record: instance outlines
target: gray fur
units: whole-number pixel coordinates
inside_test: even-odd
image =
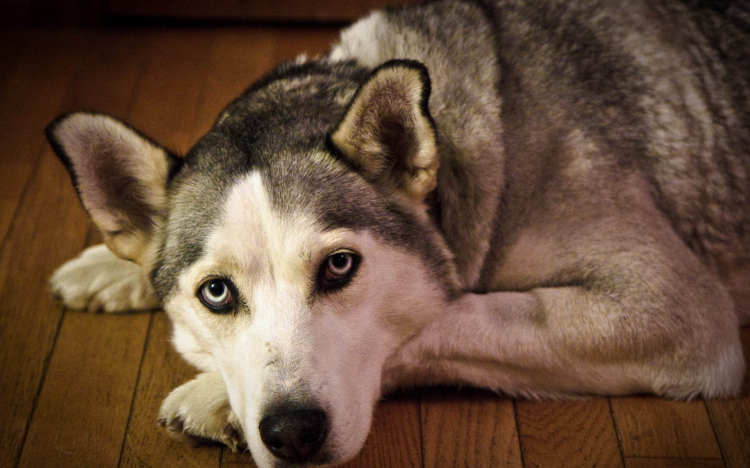
[[[314,212],[328,226],[371,230],[386,240],[420,252],[449,290],[524,290],[535,286],[610,281],[629,272],[608,270],[570,238],[589,236],[579,231],[581,224],[619,212],[623,218],[636,217],[643,206],[634,204],[622,184],[635,178],[646,180],[648,194],[684,242],[714,271],[740,264],[748,257],[750,116],[747,91],[748,13],[736,4],[721,12],[672,2],[613,4],[594,0],[583,2],[550,1],[473,3],[447,1],[389,10],[373,39],[377,51],[361,55],[345,38],[339,47],[350,60],[341,62],[328,58],[309,63],[285,65],[260,81],[224,111],[214,127],[187,156],[184,167],[173,182],[168,233],[153,275],[158,293],[165,298],[179,271],[200,257],[202,243],[220,211],[227,188],[249,170],[261,168],[277,209],[289,213],[299,210]],[[428,239],[423,227],[395,204],[383,199],[349,169],[326,139],[344,113],[348,101],[373,68],[394,58],[416,59],[426,65],[433,83],[428,107],[437,127],[441,164],[437,189],[428,199],[432,214],[452,252],[460,282],[453,285],[449,261]],[[550,219],[562,253],[571,257],[571,264],[529,281],[507,275],[506,254],[530,224],[541,228]],[[308,158],[312,151],[330,155],[325,164]]]
[[[722,52],[708,46],[716,37],[705,37],[691,20],[722,22],[723,35],[736,34],[731,40],[734,51],[749,51],[747,11],[741,13],[739,3],[725,13],[738,13],[737,18],[721,17],[717,12],[692,11],[674,2],[612,4],[608,2],[500,2],[496,7],[503,75],[505,138],[517,145],[505,154],[521,156],[507,164],[517,168],[524,182],[509,180],[505,199],[543,199],[537,194],[556,183],[553,178],[534,169],[564,163],[565,153],[559,149],[559,139],[573,132],[583,132],[582,144],[594,144],[598,150],[589,156],[578,154],[574,157],[591,159],[598,169],[588,176],[598,181],[613,172],[638,171],[650,180],[654,199],[683,239],[708,263],[725,262],[724,256],[748,257],[748,178],[750,138],[747,54],[735,53],[735,61],[722,59]],[[564,197],[571,204],[597,189],[577,180]],[[516,132],[506,125],[521,120],[527,123]],[[529,160],[528,155],[540,155],[543,160]],[[520,204],[506,203],[512,210]]]
[[[374,236],[368,280],[353,279],[334,294],[302,306],[309,266],[292,265],[298,302],[277,314],[275,301],[290,284],[267,284],[254,313],[192,318],[197,330],[252,330],[237,343],[253,345],[240,360],[222,341],[221,358],[233,365],[210,393],[226,408],[228,390],[243,400],[244,356],[257,357],[264,395],[249,395],[269,412],[284,405],[319,404],[345,424],[331,426],[331,440],[347,440],[353,426],[364,441],[368,416],[380,391],[411,384],[466,383],[524,396],[557,398],[593,394],[653,393],[673,398],[720,397],[738,393],[745,367],[737,327],[750,322],[750,110],[750,6],[743,3],[666,0],[623,2],[600,0],[445,0],[377,12],[343,32],[341,41],[323,59],[285,64],[258,82],[224,110],[214,126],[179,163],[164,163],[167,152],[153,151],[131,171],[154,166],[169,174],[165,200],[145,200],[148,232],[136,229],[122,242],[150,275],[158,296],[167,306],[195,301],[194,291],[179,291],[180,274],[203,257],[210,236],[233,248],[237,233],[255,225],[256,217],[236,223],[226,206],[244,207],[245,194],[265,197],[258,220],[270,210],[285,222],[268,231],[306,242],[307,236],[295,237],[294,220],[304,219],[299,231],[345,227]],[[79,149],[98,128],[123,136],[136,148],[141,137],[105,116],[77,117],[63,140],[51,126],[50,139]],[[213,349],[206,349],[184,329],[174,341],[185,357],[208,373],[216,372]],[[98,249],[55,276],[60,290],[81,291],[74,270],[96,267],[103,255]],[[243,422],[257,459],[276,464],[256,434],[258,407],[233,401],[253,411]],[[326,461],[343,461],[362,445],[355,441],[320,452]],[[142,194],[165,193],[160,179],[144,177]],[[183,391],[178,389],[161,410],[171,416]],[[276,338],[285,342],[283,359],[271,351]],[[81,192],[105,181],[77,180]],[[251,251],[255,238],[248,234],[240,243]],[[114,177],[110,171],[88,171],[98,178]],[[363,375],[370,378],[370,388],[357,388]],[[418,292],[404,277],[421,281]],[[178,325],[181,310],[169,311]]]
[[[711,264],[733,262],[748,255],[748,149],[750,145],[748,109],[748,12],[737,2],[720,13],[703,4],[692,10],[676,2],[614,4],[610,2],[512,1],[483,4],[485,14],[469,3],[435,2],[425,7],[393,10],[387,16],[390,26],[375,37],[379,55],[362,59],[366,65],[404,56],[424,62],[433,76],[434,93],[429,105],[440,132],[443,167],[437,195],[442,213],[442,228],[457,257],[459,269],[465,276],[472,257],[489,255],[481,281],[466,286],[487,290],[499,287],[489,279],[519,222],[541,215],[546,198],[540,194],[553,191],[570,205],[600,188],[598,182],[613,172],[638,171],[650,180],[654,199],[685,242]],[[560,169],[576,157],[586,159],[597,169],[587,175],[594,186],[586,187],[587,181],[561,181]],[[567,154],[560,141],[572,134],[580,136],[577,146],[596,145],[594,154]],[[493,249],[476,249],[489,234],[490,213],[496,213]],[[471,118],[480,118],[481,124],[472,127]],[[503,124],[492,117],[501,111]],[[496,204],[502,186],[502,204]]]
[[[452,277],[453,267],[431,240],[429,231],[409,213],[383,197],[345,164],[328,144],[327,137],[342,117],[349,99],[369,73],[367,69],[350,63],[336,64],[323,63],[281,67],[252,88],[223,111],[214,128],[197,143],[186,156],[182,168],[170,184],[171,207],[165,231],[166,237],[151,275],[158,293],[163,301],[174,288],[179,272],[199,259],[203,251],[203,244],[219,216],[231,184],[252,170],[260,170],[266,182],[273,206],[287,217],[299,212],[314,213],[326,229],[345,227],[356,230],[368,230],[387,242],[418,253],[437,277],[442,279],[447,296],[457,293]],[[328,155],[322,162],[309,156],[315,151]]]

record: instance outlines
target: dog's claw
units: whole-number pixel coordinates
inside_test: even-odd
[[[238,453],[240,450],[240,446],[242,441],[239,433],[235,427],[230,423],[225,426],[222,432],[223,434],[223,443],[232,450],[233,453]]]
[[[179,416],[172,419],[167,425],[167,419],[160,419],[157,421],[159,425],[166,428],[172,438],[187,445],[192,448],[196,448],[203,445],[216,445],[223,442],[236,452],[237,446],[237,441],[235,438],[237,434],[236,429],[232,435],[225,429],[222,441],[214,440],[214,439],[186,432],[184,420]]]
[[[90,301],[87,306],[87,311],[90,313],[100,313],[103,311],[104,307],[104,303],[100,298],[96,297],[95,297],[90,300]]]
[[[240,422],[232,410],[227,399],[224,381],[219,373],[204,373],[174,390],[163,402],[157,422],[160,426],[164,427],[171,438],[190,446],[224,444],[235,453],[243,450],[241,445],[244,441]]]
[[[229,437],[230,438],[236,436],[238,433],[236,429],[230,424],[227,424],[223,430],[223,433],[225,437]]]
[[[167,428],[169,431],[176,432],[183,432],[184,427],[184,423],[181,417],[175,417],[169,424]]]

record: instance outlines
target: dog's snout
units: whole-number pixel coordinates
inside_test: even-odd
[[[263,418],[259,425],[259,430],[262,441],[271,452],[277,457],[287,461],[298,462],[308,461],[317,454],[324,443],[327,431],[327,422],[326,413],[319,409],[280,409]]]

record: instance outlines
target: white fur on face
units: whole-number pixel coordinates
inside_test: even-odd
[[[211,356],[224,377],[233,410],[242,422],[251,451],[258,465],[270,464],[274,458],[263,446],[257,428],[267,404],[287,400],[314,402],[326,411],[330,429],[322,451],[330,453],[336,462],[342,462],[354,456],[361,448],[369,431],[373,406],[380,396],[382,364],[405,339],[417,332],[430,318],[442,310],[443,293],[416,256],[380,242],[369,233],[340,229],[324,231],[309,213],[280,214],[271,207],[260,173],[253,172],[236,184],[229,195],[220,223],[205,245],[205,256],[180,277],[180,291],[166,306],[181,336],[175,344],[186,343],[184,351],[194,354],[196,348]],[[315,290],[318,272],[327,255],[343,248],[357,252],[363,259],[350,285],[336,292],[324,293]],[[216,315],[202,306],[195,295],[200,286],[209,277],[226,277],[233,281],[244,303],[236,314]]]

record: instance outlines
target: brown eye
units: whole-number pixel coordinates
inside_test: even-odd
[[[221,313],[229,311],[233,308],[235,295],[233,292],[234,286],[228,279],[214,278],[203,283],[199,289],[198,293],[198,297],[203,304],[213,312]]]
[[[351,253],[346,252],[344,253],[337,253],[330,256],[327,260],[326,279],[333,280],[341,279],[349,274],[354,263],[353,256]]]
[[[331,291],[343,288],[350,281],[357,269],[360,259],[358,255],[348,251],[341,251],[329,255],[323,263],[319,276],[319,285],[322,290],[327,291]]]

